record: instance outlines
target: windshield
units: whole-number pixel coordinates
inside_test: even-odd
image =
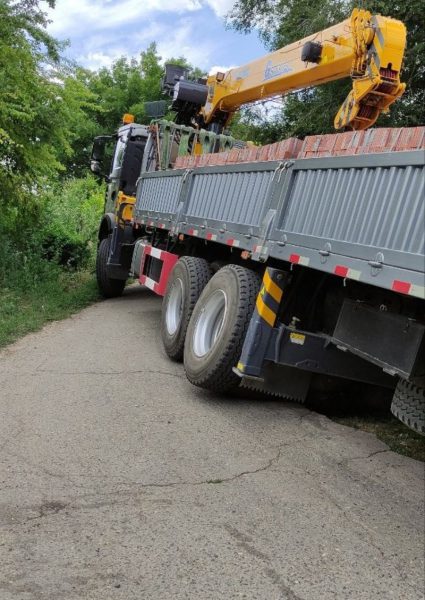
[[[113,166],[113,171],[121,167],[127,140],[127,132],[119,136],[116,145]]]

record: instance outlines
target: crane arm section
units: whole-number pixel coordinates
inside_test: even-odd
[[[334,122],[336,129],[365,129],[373,125],[381,112],[387,111],[390,105],[404,93],[405,85],[399,81],[406,41],[406,30],[404,24],[391,18],[373,14],[363,9],[354,9],[350,19],[282,48],[244,66],[210,76],[207,81],[208,94],[206,102],[200,111],[205,124],[217,122],[225,125],[234,113],[243,105],[351,76],[353,87],[337,114]]]

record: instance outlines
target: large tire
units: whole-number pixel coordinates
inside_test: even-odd
[[[239,359],[247,330],[255,305],[261,282],[260,277],[253,271],[237,265],[227,265],[218,271],[205,287],[195,307],[187,330],[184,353],[184,364],[187,377],[192,384],[217,392],[227,392],[238,386],[241,379],[232,371]]]
[[[165,351],[172,360],[182,361],[186,333],[190,318],[201,293],[212,276],[212,271],[207,261],[200,258],[186,256],[179,259],[170,275],[162,306],[161,323],[161,335]]]
[[[98,249],[96,263],[96,274],[99,290],[103,297],[108,298],[118,297],[122,294],[126,284],[125,280],[111,279],[107,273],[107,263],[109,255],[111,239],[109,237],[101,240]]]
[[[400,379],[395,390],[391,406],[391,412],[406,425],[410,428],[419,433],[425,435],[425,389],[405,380]]]

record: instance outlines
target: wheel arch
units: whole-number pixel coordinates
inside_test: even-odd
[[[98,233],[98,240],[99,242],[108,237],[112,232],[115,226],[115,217],[113,213],[105,213],[102,218],[99,228]]]

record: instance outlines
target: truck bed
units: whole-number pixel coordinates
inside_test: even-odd
[[[235,252],[248,251],[252,260],[264,262],[273,258],[421,298],[425,298],[424,267],[425,263],[424,154],[422,150],[385,153],[235,164],[145,173],[138,180],[135,214],[136,225],[167,230],[170,235],[182,234],[235,248]]]

